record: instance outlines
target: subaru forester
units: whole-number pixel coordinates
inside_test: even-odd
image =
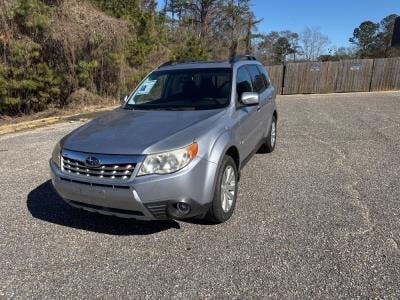
[[[124,97],[122,106],[87,123],[64,137],[55,147],[50,163],[53,187],[65,201],[75,207],[104,214],[146,220],[201,218],[217,223],[225,222],[232,216],[237,198],[240,172],[255,152],[269,153],[273,151],[276,143],[278,115],[275,100],[275,90],[263,65],[252,56],[246,55],[223,61],[205,61],[168,62],[151,72],[130,95]]]

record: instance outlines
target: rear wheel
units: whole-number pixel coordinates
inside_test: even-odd
[[[276,143],[277,133],[277,122],[275,116],[273,116],[270,129],[269,134],[266,139],[264,143],[259,150],[260,153],[270,153],[274,151]]]
[[[225,156],[223,160],[219,171],[217,177],[217,184],[215,189],[214,198],[211,206],[206,216],[206,220],[216,223],[222,223],[228,220],[232,215],[234,211],[236,203],[238,186],[238,174],[237,167],[233,159],[229,156]]]

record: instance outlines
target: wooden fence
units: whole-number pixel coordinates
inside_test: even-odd
[[[370,91],[394,90],[400,90],[400,58],[390,58],[388,59],[374,59],[374,65]]]
[[[335,62],[330,62],[328,63],[294,63],[286,65],[285,76],[285,84],[283,88],[283,94],[326,93],[334,92],[335,88],[338,69],[338,64]]]
[[[368,92],[370,88],[371,78],[372,74],[373,60],[366,59],[364,60],[348,60],[339,62],[339,67],[337,79],[336,92]]]
[[[366,59],[346,60],[335,62],[312,62],[290,63],[284,66],[266,66],[278,94],[296,94],[321,93],[362,92],[392,90],[400,90],[400,57],[398,58],[376,59]]]
[[[278,94],[281,94],[282,90],[284,74],[284,67],[283,65],[279,65],[277,66],[273,66],[267,67],[270,78],[274,87],[275,87]]]

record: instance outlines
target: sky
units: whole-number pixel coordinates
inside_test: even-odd
[[[305,26],[315,26],[320,28],[321,32],[328,36],[331,43],[330,47],[334,46],[339,47],[343,46],[347,47],[351,45],[348,40],[352,35],[354,28],[358,27],[360,23],[366,20],[370,20],[374,22],[378,22],[388,15],[395,13],[400,15],[400,0],[336,0],[332,1],[316,0],[280,0],[252,0],[253,5],[253,9],[258,19],[264,18],[258,27],[260,33],[266,33],[273,31],[289,30],[300,33],[304,30]]]

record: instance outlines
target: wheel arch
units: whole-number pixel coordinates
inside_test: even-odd
[[[231,131],[225,131],[221,134],[220,134],[211,148],[209,154],[209,160],[217,165],[217,169],[218,171],[223,160],[224,156],[228,155],[233,158],[237,167],[238,173],[238,178],[240,178],[240,159],[241,159],[239,150],[237,146],[233,142],[233,137]],[[216,175],[214,179],[213,190],[215,189],[216,180]]]
[[[277,110],[274,110],[273,115],[275,118],[277,122],[278,120],[278,114]]]
[[[238,171],[239,173],[240,167],[240,156],[238,148],[236,146],[232,145],[226,150],[225,155],[225,156],[229,156],[232,157],[235,162]]]

